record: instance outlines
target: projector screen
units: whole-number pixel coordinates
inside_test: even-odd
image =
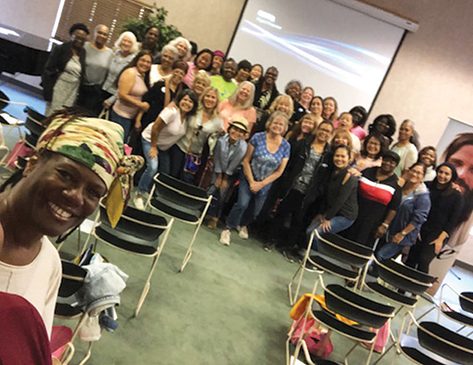
[[[313,86],[316,94],[323,97],[334,96],[339,103],[339,111],[348,111],[352,106],[361,105],[369,110],[399,45],[405,30],[329,0],[248,0],[229,50],[229,56],[238,61],[248,59],[252,64],[259,63],[266,69],[270,66],[276,66],[280,72],[277,83],[279,91],[284,93],[284,87],[289,80],[298,79],[306,86]]]

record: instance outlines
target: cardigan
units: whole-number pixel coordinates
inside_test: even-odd
[[[72,46],[72,42],[68,42],[54,47],[51,52],[46,63],[45,68],[41,77],[41,85],[43,88],[43,96],[44,100],[49,102],[52,101],[53,91],[54,87],[59,76],[64,70],[67,64],[73,55]],[[79,53],[79,61],[81,65],[81,84],[84,84],[86,79],[85,72],[86,65],[85,64],[85,50],[82,48]]]

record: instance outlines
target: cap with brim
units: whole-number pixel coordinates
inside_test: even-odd
[[[394,160],[396,163],[397,165],[400,161],[400,157],[396,152],[389,150],[385,152],[384,151],[382,158],[385,159],[389,159],[387,158]]]
[[[246,132],[248,132],[248,122],[245,118],[241,116],[237,116],[236,118],[235,116],[229,124],[229,126],[232,126],[242,130]]]

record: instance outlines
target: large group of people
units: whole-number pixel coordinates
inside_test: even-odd
[[[397,142],[393,140],[398,125],[391,114],[378,115],[366,129],[367,111],[363,106],[355,106],[348,111],[339,110],[335,96],[316,96],[316,88],[296,80],[290,81],[281,94],[276,87],[279,72],[276,66],[264,67],[245,59],[238,62],[218,50],[205,49],[191,54],[191,42],[180,36],[158,50],[159,29],[150,26],[140,44],[132,32],[123,32],[112,49],[107,47],[108,26],[97,25],[89,42],[89,29],[83,24],[74,24],[70,30],[70,41],[53,48],[41,80],[48,113],[53,120],[19,181],[3,187],[1,193],[0,290],[21,294],[36,306],[50,331],[53,307],[59,284],[59,259],[52,246],[44,237],[62,234],[75,226],[96,208],[100,198],[106,194],[123,154],[123,143],[129,143],[135,152],[144,155],[146,165],[137,181],[133,202],[141,210],[156,173],[165,173],[188,183],[203,186],[214,196],[207,216],[207,226],[214,230],[221,221],[223,228],[218,241],[230,246],[232,230],[237,230],[240,238],[247,239],[251,231],[263,240],[265,250],[277,249],[290,261],[299,260],[307,245],[308,237],[312,231],[337,233],[376,250],[377,258],[384,260],[403,254],[407,264],[428,273],[430,264],[460,224],[469,221],[473,199],[462,199],[462,193],[471,198],[473,189],[471,161],[462,156],[473,148],[473,136],[460,136],[448,151],[444,163],[437,165],[437,150],[430,145],[419,150],[419,135],[412,120],[405,120],[399,125]],[[93,118],[85,119],[54,116],[65,107],[76,107],[91,117],[108,115],[109,122]],[[43,284],[30,293],[24,273],[42,271]],[[4,275],[14,275],[23,266],[29,269],[5,285]],[[72,134],[82,131],[86,139],[78,141]]]

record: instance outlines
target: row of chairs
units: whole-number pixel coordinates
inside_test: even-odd
[[[367,357],[366,364],[370,363],[377,332],[372,330],[380,328],[405,309],[404,319],[398,337],[391,330],[390,337],[392,344],[375,363],[377,363],[393,348],[417,364],[446,364],[450,361],[469,365],[473,360],[473,342],[468,338],[452,331],[434,322],[419,322],[415,319],[414,312],[419,299],[432,284],[435,278],[392,260],[379,262],[369,249],[345,238],[334,234],[320,234],[315,230],[310,237],[308,248],[304,258],[288,286],[290,303],[293,304],[299,292],[304,272],[309,271],[316,273],[312,294],[316,292],[318,286],[321,282],[324,292],[326,310],[314,304],[312,298],[304,314],[304,320],[314,319],[325,327],[355,341],[354,345],[345,356],[345,365],[349,356],[360,343],[370,344],[370,351]],[[294,328],[290,329],[286,346],[286,364],[297,364],[301,348],[307,364],[336,364],[325,360],[312,360],[302,334],[296,344],[291,357],[290,344]],[[339,285],[324,285],[323,276],[327,272],[354,284],[355,290],[351,290]],[[460,302],[464,310],[473,309],[473,293],[461,293]],[[367,266],[371,263],[376,266],[379,276],[378,281],[366,281]],[[383,303],[366,298],[362,291],[364,286],[383,299]],[[471,317],[448,311],[447,316],[461,318],[463,326],[473,322]],[[318,240],[318,255],[310,257],[310,249],[315,236]],[[409,337],[408,332],[413,324],[418,328],[418,340]],[[357,324],[351,326],[335,315],[340,315]],[[295,295],[292,287],[296,282]]]

